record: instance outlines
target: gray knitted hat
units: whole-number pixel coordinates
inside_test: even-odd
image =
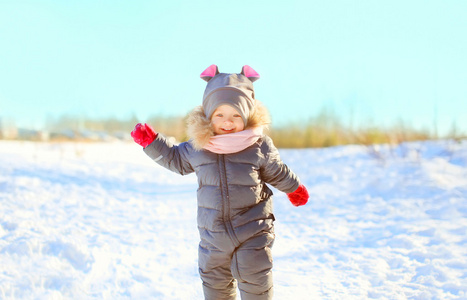
[[[240,114],[246,126],[250,113],[254,110],[255,104],[253,82],[260,78],[259,74],[250,67],[246,65],[242,67],[242,72],[238,74],[236,73],[219,73],[218,69],[216,65],[211,65],[199,76],[203,79],[208,82],[203,97],[203,107],[206,117],[210,119],[215,110],[221,105],[226,104],[235,108]]]

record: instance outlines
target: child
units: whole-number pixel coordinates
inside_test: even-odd
[[[198,215],[197,220],[201,241],[199,245],[199,270],[202,281],[205,299],[236,299],[236,288],[238,284],[242,299],[272,299],[273,290],[271,249],[274,240],[272,192],[266,183],[286,193],[294,206],[305,205],[309,197],[306,188],[300,184],[298,177],[281,161],[279,154],[269,137],[263,134],[263,129],[269,122],[268,112],[254,97],[253,82],[260,77],[250,66],[244,66],[240,74],[219,73],[217,65],[211,65],[201,74],[201,78],[208,82],[203,99],[203,104],[192,111],[188,117],[188,133],[190,140],[174,146],[163,136],[157,133],[147,124],[137,124],[131,134],[136,143],[144,147],[144,152],[159,164],[175,172],[183,175],[195,172],[198,178]]]

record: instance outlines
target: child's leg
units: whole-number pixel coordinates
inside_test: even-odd
[[[199,260],[198,260],[200,276],[203,282],[203,289],[206,300],[216,300],[221,299],[232,300],[236,300],[236,290],[237,284],[231,273],[230,267],[231,263],[231,253],[222,252],[211,245],[201,242],[199,248]]]
[[[267,300],[272,299],[273,293],[272,264],[272,258],[271,249],[274,239],[274,234],[265,232],[246,241],[235,251],[232,260],[232,273],[237,280],[241,295],[242,300]]]

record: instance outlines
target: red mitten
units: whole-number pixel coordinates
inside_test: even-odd
[[[294,192],[287,194],[288,197],[290,201],[293,205],[299,207],[297,206],[305,205],[307,202],[309,198],[309,195],[307,190],[304,185],[299,185],[299,186]]]
[[[131,135],[136,143],[145,148],[155,140],[157,136],[157,134],[150,125],[138,123],[135,127],[135,128],[131,133]]]

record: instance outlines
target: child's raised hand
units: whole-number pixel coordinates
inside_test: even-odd
[[[290,201],[293,205],[299,207],[297,206],[305,205],[307,202],[309,198],[309,195],[307,190],[304,185],[300,185],[294,192],[287,194],[288,197]]]
[[[136,143],[145,148],[154,141],[157,136],[157,134],[150,125],[138,123],[135,127],[135,128],[131,133],[131,135]]]

